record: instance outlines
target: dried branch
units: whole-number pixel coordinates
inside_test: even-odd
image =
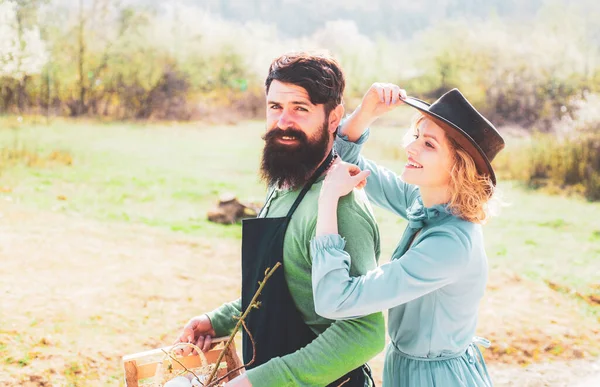
[[[209,384],[208,384],[204,387],[211,387],[215,386],[220,382],[225,379],[230,375],[233,373],[238,371],[254,363],[256,355],[255,341],[254,340],[252,335],[247,327],[246,323],[242,320],[242,325],[244,329],[248,335],[252,344],[253,351],[253,355],[252,359],[248,363],[234,369],[228,372],[223,376],[214,381]]]
[[[193,371],[189,369],[183,364],[170,354],[163,349],[161,349],[167,356],[176,362],[183,368],[183,372],[180,374],[185,374],[185,372],[188,372],[195,376],[194,377],[198,378],[198,377]]]
[[[233,341],[235,336],[239,330],[242,325],[245,324],[244,321],[250,311],[254,308],[258,308],[260,304],[257,301],[258,297],[262,291],[266,283],[276,270],[281,266],[281,262],[277,262],[274,267],[265,271],[265,276],[263,281],[259,282],[259,287],[253,297],[248,306],[239,319],[235,327],[218,358],[215,364],[219,365],[227,350]],[[217,366],[212,371],[205,385],[208,386],[212,383],[216,375],[217,371]],[[253,358],[254,361],[254,355]]]
[[[173,356],[171,352],[177,347],[184,346],[190,346],[195,350],[197,351],[202,361],[203,358],[204,360],[202,363],[206,364],[206,360],[201,353],[201,352],[200,348],[195,345],[191,343],[180,343],[176,345],[175,345],[171,348],[169,352],[168,352],[161,348],[161,351],[165,353],[167,357],[178,363],[183,369],[183,370],[180,374],[184,374],[187,372],[191,373],[196,379],[200,380],[200,379],[193,371],[189,369],[183,364]]]

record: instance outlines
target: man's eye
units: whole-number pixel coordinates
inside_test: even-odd
[[[278,105],[272,105],[271,104],[270,109],[278,109],[281,107]]]
[[[300,111],[307,112],[308,110],[302,107],[297,107],[297,110]]]

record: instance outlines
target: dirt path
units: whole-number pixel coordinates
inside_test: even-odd
[[[64,385],[101,386],[122,386],[121,355],[170,344],[185,321],[193,315],[213,308],[239,295],[239,242],[199,238],[138,225],[111,224],[49,212],[37,212],[1,199],[0,204],[0,354],[0,386],[60,386]],[[597,332],[591,332],[586,322],[573,317],[574,305],[559,298],[545,286],[530,283],[510,272],[494,274],[481,313],[481,333],[496,344],[484,353],[496,386],[576,386],[600,372],[600,363],[588,357],[586,341],[598,339]],[[372,363],[376,375],[380,378],[383,355],[379,355]],[[526,367],[514,363],[527,361],[544,362]],[[545,363],[556,356],[559,362]],[[584,359],[560,361],[578,357]]]
[[[556,387],[596,387],[600,386],[600,360],[572,360],[570,361],[557,361],[549,363],[545,363],[533,364],[526,367],[515,367],[514,365],[500,364],[495,364],[490,367],[490,374],[496,386],[533,387],[551,386]]]

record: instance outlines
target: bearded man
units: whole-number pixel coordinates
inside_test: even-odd
[[[242,247],[242,293],[240,299],[223,305],[212,312],[194,317],[187,323],[177,341],[194,343],[204,351],[209,350],[211,338],[230,334],[243,310],[247,308],[267,269],[279,262],[283,265],[267,282],[259,298],[260,307],[249,312],[246,322],[256,344],[255,354],[247,333],[243,333],[243,357],[246,364],[255,356],[255,360],[242,375],[230,382],[228,386],[331,386],[360,387],[373,385],[367,361],[383,350],[385,342],[384,321],[381,313],[342,321],[333,321],[317,315],[314,306],[311,275],[312,262],[309,246],[316,230],[318,198],[326,171],[335,158],[333,147],[336,130],[344,113],[342,99],[345,86],[344,75],[337,61],[329,57],[304,53],[282,55],[271,63],[266,81],[266,116],[267,126],[260,173],[268,186],[267,200],[258,218],[243,220]],[[379,230],[365,197],[356,191],[340,199],[337,210],[339,232],[346,240],[345,250],[353,257],[351,271],[352,275],[361,275],[376,267],[379,256]]]

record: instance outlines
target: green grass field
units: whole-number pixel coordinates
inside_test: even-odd
[[[0,119],[0,144],[2,151],[0,170],[0,199],[31,215],[56,213],[73,222],[88,221],[119,230],[132,225],[164,237],[197,241],[218,257],[220,251],[214,243],[233,246],[232,261],[241,235],[240,225],[223,226],[207,222],[206,214],[216,203],[220,194],[231,192],[243,200],[262,201],[265,189],[257,176],[264,122],[248,122],[233,126],[205,126],[198,124],[137,124],[80,122],[57,120],[47,125],[17,124],[13,117]],[[533,292],[548,291],[550,280],[558,304],[545,307],[523,301],[518,290],[504,298],[497,313],[506,316],[520,303],[535,315],[569,304],[568,316],[588,331],[578,333],[588,338],[599,337],[593,329],[600,321],[600,305],[584,302],[578,295],[598,294],[600,285],[600,203],[591,203],[576,197],[551,196],[526,189],[516,182],[502,182],[500,186],[506,206],[499,217],[493,220],[484,228],[491,271],[492,295],[503,292],[504,280],[493,279],[496,274],[522,278]],[[400,173],[403,164],[401,147],[403,130],[391,127],[374,127],[364,154]],[[405,221],[376,208],[382,236],[382,262],[386,262],[405,226]],[[27,342],[13,338],[15,331],[4,330],[0,335],[0,353],[15,375],[24,373],[29,361],[14,360],[27,351],[8,347],[26,348]],[[149,343],[140,338],[137,344],[113,349],[107,380],[119,380],[118,353],[124,354],[143,345],[159,345],[156,340]],[[152,335],[163,338],[173,336],[173,328],[191,316],[178,315],[162,328],[153,328]],[[204,307],[214,307],[236,292],[237,276],[235,272],[230,291],[214,293]],[[501,321],[482,321],[486,331],[493,333],[506,324]],[[581,349],[596,355],[598,345],[584,338],[580,343]],[[528,320],[532,328],[544,331],[548,316],[539,315],[540,321]],[[113,331],[122,334],[136,324],[133,320]],[[13,256],[13,266],[5,266],[3,275],[13,275],[6,267],[18,268],[19,257]],[[90,329],[108,329],[104,324],[92,319]],[[70,385],[88,385],[73,377]],[[548,349],[552,354],[561,355],[561,349]],[[44,319],[43,315],[33,313],[31,319]],[[190,295],[185,303],[193,302]],[[237,268],[239,261],[230,264]],[[8,231],[12,224],[5,224]]]
[[[240,227],[215,225],[206,220],[206,213],[217,201],[219,194],[231,192],[243,200],[263,200],[264,188],[257,175],[262,139],[263,123],[250,122],[234,126],[204,127],[192,124],[181,125],[81,124],[57,121],[49,126],[35,127],[24,125],[18,129],[0,131],[0,144],[29,150],[43,158],[56,150],[72,156],[73,165],[61,165],[60,161],[42,160],[39,167],[29,167],[22,161],[10,167],[4,165],[1,185],[11,190],[2,194],[27,206],[108,221],[140,223],[201,236],[240,238]],[[556,281],[585,292],[589,285],[598,284],[600,273],[600,203],[591,203],[579,198],[543,195],[523,188],[517,182],[502,182],[500,186],[506,206],[499,217],[495,218],[485,228],[489,255],[493,266],[506,266],[534,279]],[[375,128],[365,149],[365,155],[398,172],[403,169],[402,130],[391,128]],[[383,237],[383,257],[389,255],[405,225],[403,220],[383,211],[376,211]]]

